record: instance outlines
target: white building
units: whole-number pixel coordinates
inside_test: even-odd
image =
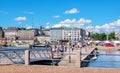
[[[44,29],[43,32],[44,34],[50,36],[50,29]]]
[[[74,28],[66,27],[60,27],[58,28],[51,28],[50,31],[50,36],[52,41],[63,40],[69,40],[77,42],[79,41],[83,41],[86,36],[85,31],[84,29],[78,28],[72,27]]]
[[[115,33],[115,38],[116,36],[119,40],[120,38],[120,33]]]

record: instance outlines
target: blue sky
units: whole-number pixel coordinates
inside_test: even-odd
[[[108,32],[112,30],[110,29],[115,29],[115,31],[119,32],[120,22],[120,0],[0,0],[0,26],[5,28],[13,26],[17,27],[21,27],[32,28],[30,27],[39,28],[40,26],[49,27],[58,27],[62,25],[67,26],[75,27],[79,27],[84,28],[90,30],[94,28],[94,31],[99,32]],[[32,17],[33,19],[33,24],[32,21]]]

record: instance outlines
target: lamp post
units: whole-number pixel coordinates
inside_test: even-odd
[[[108,33],[107,35],[107,42],[108,40]]]
[[[79,37],[80,47],[82,47],[82,36],[80,35]]]
[[[69,63],[71,63],[71,57],[70,52],[71,40],[71,35],[72,34],[68,33],[69,39]]]

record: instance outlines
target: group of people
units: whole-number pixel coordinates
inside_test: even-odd
[[[80,48],[80,45],[74,45],[76,44],[72,45],[68,45],[70,46],[66,45],[54,45],[56,46],[52,47],[52,51],[57,53],[62,52],[67,52],[70,48],[70,51],[74,51],[76,49]]]
[[[54,53],[62,53],[66,52],[70,50],[72,53],[75,49],[79,49],[83,50],[81,49],[86,49],[86,50],[91,48],[92,44],[93,43],[85,42],[84,43],[74,44],[64,44],[51,46],[51,51]]]

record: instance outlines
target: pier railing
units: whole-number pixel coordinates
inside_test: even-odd
[[[23,48],[25,49],[0,49],[0,64],[25,64],[25,60],[29,60],[29,63],[28,64],[31,62],[42,60],[51,60],[52,58],[52,54],[50,50],[46,50],[36,49],[27,49]],[[26,59],[27,58],[29,59]]]

